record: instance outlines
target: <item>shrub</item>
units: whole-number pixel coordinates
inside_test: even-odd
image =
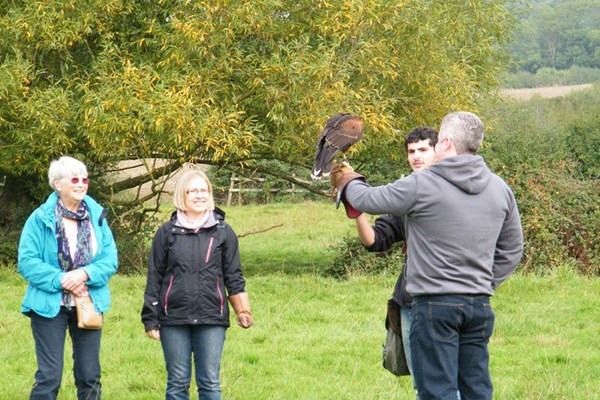
[[[600,191],[597,171],[600,136],[600,119],[595,111],[600,105],[600,92],[596,85],[593,89],[554,99],[535,99],[525,102],[486,103],[482,115],[490,127],[486,140],[488,146],[481,152],[491,169],[506,180],[514,191],[521,214],[525,239],[525,252],[521,267],[527,270],[545,271],[561,264],[568,264],[585,274],[600,274],[599,220]]]
[[[145,215],[142,211],[137,211],[125,216],[121,215],[111,226],[117,247],[119,256],[119,274],[131,275],[145,274],[147,270],[147,264],[148,256],[152,239],[160,222],[156,215],[150,216]]]
[[[20,235],[21,231],[13,231],[4,229],[0,243],[0,265],[5,266],[12,268],[16,266],[18,254],[18,247]]]
[[[584,274],[598,274],[600,265],[600,246],[597,239],[600,235],[600,226],[597,222],[600,218],[600,183],[576,179],[574,171],[577,165],[570,161],[547,162],[534,169],[525,164],[510,170],[504,169],[503,173],[507,182],[513,189],[521,213],[525,243],[525,252],[522,262],[522,268],[529,270],[547,270],[564,263],[570,264]]]
[[[577,164],[577,171],[585,177],[593,179],[600,179],[600,115],[596,114],[592,114],[585,118],[574,122],[568,127],[566,140],[566,144],[571,150],[571,159]]]
[[[361,243],[355,234],[349,234],[333,247],[336,252],[336,256],[332,262],[330,267],[324,270],[324,275],[334,277],[340,279],[355,275],[374,274],[387,271],[391,271],[399,273],[406,257],[403,253],[401,243],[395,244],[389,252],[381,253],[368,252]]]

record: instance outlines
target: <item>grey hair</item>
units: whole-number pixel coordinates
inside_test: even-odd
[[[54,180],[60,180],[66,177],[72,177],[79,176],[83,178],[88,177],[87,169],[84,163],[74,158],[67,156],[63,156],[56,160],[52,161],[49,168],[48,175],[49,184],[52,189],[56,191],[54,184]]]
[[[484,137],[484,127],[483,123],[478,116],[470,112],[454,112],[446,115],[442,121],[438,136],[438,143],[447,136],[451,139],[455,147],[458,154],[476,154],[482,144]]]

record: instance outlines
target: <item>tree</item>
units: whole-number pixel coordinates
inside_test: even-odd
[[[533,1],[528,11],[523,10],[519,13],[523,20],[515,36],[515,40],[510,47],[515,59],[516,69],[523,70],[533,73],[542,68],[553,68],[557,70],[564,70],[574,66],[593,68],[600,68],[600,30],[597,22],[600,18],[600,0],[539,0]]]
[[[460,1],[308,0],[222,0],[214,1],[171,0],[13,0],[0,3],[0,174],[16,178],[6,182],[26,182],[30,198],[39,201],[47,191],[41,189],[50,160],[62,154],[79,155],[91,168],[93,176],[102,177],[121,160],[159,158],[170,161],[161,169],[148,165],[147,174],[140,177],[102,183],[98,194],[106,204],[120,205],[117,193],[146,181],[155,181],[153,196],[161,192],[160,179],[188,161],[235,168],[253,168],[262,161],[273,160],[308,172],[318,132],[325,120],[336,111],[359,113],[366,122],[366,132],[354,158],[358,161],[401,157],[400,139],[408,129],[418,125],[435,125],[448,110],[472,109],[476,100],[497,84],[496,77],[508,61],[504,49],[513,20],[506,1],[471,1],[468,7]],[[148,198],[138,198],[122,204],[138,208]],[[273,172],[263,166],[262,173]]]

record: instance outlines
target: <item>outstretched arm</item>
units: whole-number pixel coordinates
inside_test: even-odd
[[[351,207],[359,212],[365,212],[371,214],[382,214],[405,215],[409,214],[416,201],[417,188],[415,174],[412,174],[404,178],[383,186],[372,187],[365,182],[364,179],[352,179],[351,175],[348,173],[342,176],[339,181],[343,182],[343,178],[347,177],[347,183],[343,188],[343,201],[349,203]],[[361,176],[352,171],[352,173],[357,175],[362,178]]]
[[[357,231],[359,238],[364,247],[369,247],[373,245],[375,241],[375,233],[374,229],[370,226],[368,218],[365,214],[362,214],[355,219],[356,223]]]
[[[390,250],[396,242],[406,241],[406,237],[404,223],[404,218],[392,215],[386,215],[380,217],[375,220],[375,224],[372,228],[374,240],[370,246],[366,246],[367,250],[371,252],[386,252]]]
[[[385,252],[391,249],[395,243],[406,240],[404,224],[404,218],[391,215],[382,216],[376,219],[373,226],[369,225],[369,221],[367,215],[361,214],[356,220],[356,225],[359,238],[364,247],[369,251],[374,252]]]

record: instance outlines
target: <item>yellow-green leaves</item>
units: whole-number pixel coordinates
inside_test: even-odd
[[[393,158],[403,150],[391,145],[409,129],[418,125],[436,126],[446,112],[460,108],[472,109],[476,98],[495,85],[496,75],[503,64],[503,42],[512,21],[503,1],[474,1],[302,0],[168,0],[150,1],[128,0],[40,0],[4,3],[0,8],[0,53],[2,57],[0,69],[0,141],[15,154],[35,134],[40,145],[23,148],[23,163],[46,161],[63,152],[76,151],[90,155],[100,163],[122,159],[154,157],[206,160],[216,164],[264,158],[308,165],[312,159],[316,137],[326,119],[338,111],[360,114],[365,122],[365,139],[354,149],[356,157],[380,156],[382,147]]]

